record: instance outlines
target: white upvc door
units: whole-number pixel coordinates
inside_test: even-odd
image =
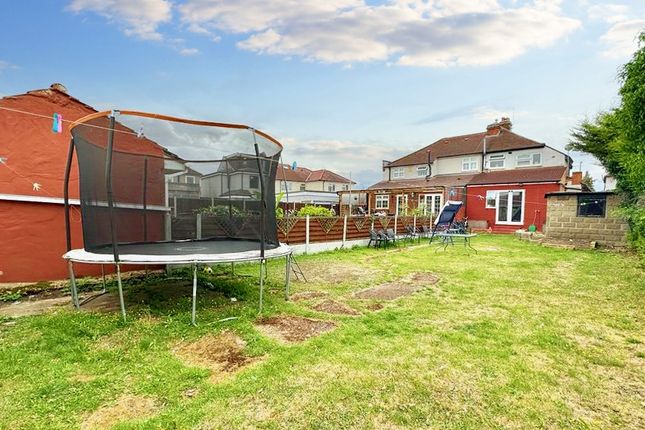
[[[524,223],[525,190],[498,190],[496,198],[496,223],[499,224],[520,225]]]
[[[435,215],[439,213],[441,209],[442,205],[442,194],[424,194],[419,196],[419,205],[423,205],[424,209],[424,215]]]
[[[405,215],[407,214],[408,204],[408,195],[406,194],[396,195],[396,213],[400,215]]]

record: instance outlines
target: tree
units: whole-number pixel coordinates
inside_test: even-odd
[[[616,178],[617,188],[622,194],[625,200],[623,211],[630,225],[632,242],[645,259],[645,31],[639,35],[639,47],[630,61],[623,66],[619,75],[622,84],[620,90],[621,102],[619,107],[610,111],[600,113],[593,121],[585,120],[571,132],[571,137],[567,149],[585,152],[593,155],[601,162],[608,172]]]
[[[581,181],[581,185],[582,184],[587,187],[588,190],[593,192],[595,190],[593,181],[593,177],[587,172],[589,171],[585,172],[584,176]]]

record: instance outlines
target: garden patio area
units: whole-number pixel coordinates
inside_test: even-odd
[[[128,323],[122,323],[112,281],[108,293],[86,302],[88,311],[75,312],[68,302],[44,314],[0,319],[0,428],[201,428],[377,428],[645,428],[645,276],[636,256],[608,252],[547,248],[508,236],[480,235],[473,244],[479,253],[467,253],[462,245],[437,252],[426,244],[385,249],[357,248],[296,257],[309,282],[292,279],[290,301],[283,300],[284,264],[278,261],[268,263],[268,287],[262,316],[258,315],[257,265],[237,265],[233,276],[228,265],[200,271],[196,327],[191,326],[191,280],[189,270],[130,277],[125,283]],[[81,280],[86,290],[100,287],[87,280]],[[0,314],[16,304],[2,303]]]

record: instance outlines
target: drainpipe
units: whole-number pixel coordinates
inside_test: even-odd
[[[484,136],[483,141],[482,161],[481,166],[481,172],[483,172],[484,171],[485,159],[487,152],[487,137],[489,136]]]

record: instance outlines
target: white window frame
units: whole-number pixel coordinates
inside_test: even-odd
[[[435,215],[439,214],[435,211],[435,199],[439,199],[439,212],[443,206],[443,195],[440,193],[429,193],[427,194],[421,194],[419,197],[418,206],[424,205],[424,215]]]
[[[417,166],[416,171],[417,169],[417,176],[420,177],[425,177],[427,176],[429,171],[429,167],[426,165],[424,166]]]
[[[485,202],[485,208],[488,209],[496,209],[497,207],[497,198],[498,190],[488,190],[486,191]],[[489,200],[494,200],[494,205],[489,205]]]
[[[542,155],[539,151],[534,153],[523,154],[517,155],[516,164],[517,167],[522,167],[541,166],[542,164]],[[525,158],[527,159],[526,164],[520,164],[520,160],[521,158]],[[534,157],[536,156],[540,157],[538,162],[534,162]]]
[[[342,187],[343,191],[348,191],[349,189],[349,185],[345,184]]]
[[[185,182],[188,184],[195,184],[197,183],[196,178],[195,176],[191,175],[186,175],[185,178]],[[193,181],[191,183],[189,180],[189,179]]]
[[[523,225],[525,216],[525,205],[526,191],[521,189],[516,189],[512,190],[497,190],[496,203],[495,223],[501,225]],[[512,218],[512,193],[517,192],[522,194],[521,211],[521,217],[520,221],[510,221]],[[499,221],[499,208],[500,210],[499,200],[499,196],[507,192],[508,204],[506,221]]]
[[[375,197],[375,209],[389,209],[389,205],[390,195],[386,194],[377,194]],[[384,203],[385,205],[382,204]]]
[[[398,194],[400,195],[396,195],[396,214],[401,215],[407,215],[407,212],[409,208],[409,204],[408,195],[406,194]],[[399,202],[401,197],[404,202],[405,208],[405,213],[402,214],[400,211],[400,206]]]
[[[474,171],[478,170],[478,158],[476,157],[465,157],[463,158],[462,159],[462,171]]]
[[[506,166],[505,161],[506,163],[506,155],[504,154],[490,154],[489,157],[488,163],[489,169],[504,169]],[[493,162],[498,162],[496,161],[501,161],[502,165],[500,166],[493,166]]]
[[[334,184],[329,184],[328,187],[328,192],[335,192],[336,190],[336,185]]]
[[[306,184],[302,184],[302,182],[299,186],[299,190],[301,191],[305,191],[306,189]]]
[[[404,177],[405,173],[405,172],[403,167],[394,167],[396,168],[392,168],[392,178],[395,179]]]

